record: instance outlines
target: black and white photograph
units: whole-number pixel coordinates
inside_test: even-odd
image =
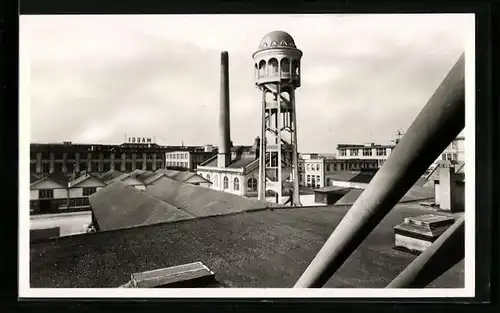
[[[473,297],[475,280],[475,159],[475,81],[474,14],[346,14],[80,15],[21,15],[19,19],[20,106],[19,296],[32,297],[321,297]]]

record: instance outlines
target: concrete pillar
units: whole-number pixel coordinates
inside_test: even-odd
[[[37,154],[36,152],[36,173],[41,173],[42,171],[42,153],[38,152]]]
[[[114,162],[115,158],[115,154],[113,151],[110,155],[110,170],[114,170],[115,168],[115,164]]]
[[[157,168],[156,165],[157,167],[156,161],[157,163],[157,155],[155,152],[153,155],[153,160],[152,169],[154,172]]]
[[[51,152],[49,155],[49,161],[50,159],[49,167],[49,171],[50,173],[54,172],[54,153]]]
[[[65,173],[68,172],[67,164],[68,160],[67,153],[63,153],[62,169],[62,173],[63,172]]]
[[[136,169],[136,154],[134,153],[132,153],[132,171]]]
[[[91,153],[87,153],[87,172],[89,172],[89,174],[92,170],[92,155]]]
[[[453,211],[455,207],[455,194],[456,188],[455,183],[456,177],[455,168],[453,164],[449,161],[442,161],[439,165],[439,189],[435,192],[439,192],[439,205],[440,209],[448,211]]]
[[[147,169],[147,165],[146,167],[147,161],[147,155],[148,154],[144,153],[142,155],[142,169],[145,170]]]
[[[75,154],[75,170],[77,173],[80,172],[80,154],[81,153],[77,152]]]
[[[99,159],[98,168],[98,172],[102,172],[103,170],[104,159],[104,155],[103,153],[99,153]]]
[[[126,170],[126,154],[124,153],[122,153],[121,156],[122,161],[120,170],[123,172],[127,171]]]

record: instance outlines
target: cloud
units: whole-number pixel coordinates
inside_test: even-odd
[[[251,144],[259,134],[261,95],[254,85],[252,55],[265,33],[278,29],[289,31],[304,54],[302,61],[302,86],[296,91],[299,151],[332,152],[338,142],[390,141],[398,128],[406,129],[434,91],[463,50],[468,19],[461,15],[376,15],[214,16],[203,15],[183,16],[21,16],[20,40],[29,46],[28,56],[30,64],[31,140],[41,142],[62,140],[122,143],[124,134],[155,137],[163,144],[217,144],[220,79],[220,51],[227,50],[230,54],[231,136],[236,144]]]

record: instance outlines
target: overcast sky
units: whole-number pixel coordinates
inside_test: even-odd
[[[31,142],[123,143],[125,134],[155,138],[159,144],[188,145],[217,144],[220,77],[220,51],[229,51],[230,69],[231,137],[235,145],[251,144],[260,131],[260,92],[255,88],[252,55],[264,34],[274,30],[283,30],[292,35],[296,44],[304,53],[302,60],[302,86],[296,91],[299,152],[334,152],[337,143],[389,142],[399,129],[406,130],[465,48],[465,37],[470,18],[464,15],[221,15],[199,15],[183,16],[161,15],[109,16],[73,15],[69,16],[20,16],[20,48],[25,50],[31,71],[29,90],[20,89],[30,93]]]

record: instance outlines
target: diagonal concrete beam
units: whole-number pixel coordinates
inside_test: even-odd
[[[465,123],[465,81],[464,54],[458,60],[417,117],[382,167],[348,212],[294,286],[296,288],[322,287],[341,266],[386,215],[397,203],[439,155],[460,132],[463,128]]]
[[[402,272],[385,288],[423,288],[439,277],[464,258],[465,248],[464,225],[464,217],[463,215],[452,225],[429,247],[421,254]]]

